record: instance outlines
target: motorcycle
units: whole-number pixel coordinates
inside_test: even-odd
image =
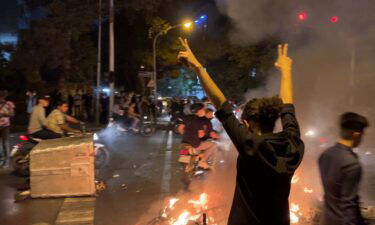
[[[21,143],[17,144],[12,148],[10,156],[11,158],[11,165],[14,169],[15,174],[19,176],[29,176],[29,154],[34,147],[40,142],[43,140],[39,139],[33,138],[30,136],[26,135],[22,135],[18,137],[21,141]]]
[[[22,135],[19,137],[22,143],[17,144],[12,148],[10,156],[11,156],[11,164],[13,168],[16,175],[23,177],[29,176],[30,157],[30,153],[37,144],[44,140],[34,138],[28,135]],[[109,163],[110,159],[110,153],[101,137],[98,133],[93,133],[93,145],[95,158],[94,162],[95,164],[95,168],[98,169],[102,168]],[[80,135],[90,135],[92,134],[84,132]],[[85,128],[81,129],[85,131]]]
[[[144,115],[141,119],[136,128],[131,130],[130,126],[130,122],[128,121],[122,121],[118,119],[110,118],[107,128],[112,129],[113,129],[116,136],[120,136],[128,134],[129,135],[140,134],[143,136],[147,137],[152,136],[155,131],[156,130],[153,122],[150,116]]]
[[[174,115],[172,115],[172,117],[170,121],[170,125],[169,125],[171,130],[176,134],[181,134],[178,132],[178,128],[182,123],[183,125],[183,121],[181,117],[180,116],[179,112]]]
[[[203,169],[198,166],[199,162],[202,158],[203,157],[203,153],[202,152],[197,150],[190,145],[186,144],[182,144],[181,146],[180,155],[178,161],[182,164],[183,170],[183,175],[181,179],[181,180],[185,186],[185,190],[189,190],[188,189],[192,181],[195,177],[199,177],[205,174],[206,170]]]
[[[155,127],[153,122],[152,121],[151,116],[145,115],[144,115],[140,122],[140,131],[141,135],[142,135],[147,137],[152,136],[155,131]]]

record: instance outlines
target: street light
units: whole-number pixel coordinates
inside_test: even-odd
[[[171,30],[176,29],[182,27],[186,29],[190,29],[194,23],[189,21],[184,23],[175,25],[176,26],[171,26],[169,27],[165,30],[160,31],[154,38],[153,41],[153,74],[154,88],[153,92],[155,97],[157,96],[157,74],[156,55],[156,48],[157,40],[161,35],[165,35]]]

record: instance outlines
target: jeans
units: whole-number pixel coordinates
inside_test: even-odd
[[[1,142],[2,152],[0,152],[2,161],[3,160],[7,160],[9,156],[9,126],[5,126],[7,127],[0,127],[0,134]]]
[[[198,147],[194,149],[205,152],[204,153],[203,156],[204,157],[200,160],[206,163],[209,158],[212,162],[211,166],[215,168],[217,156],[217,147],[215,143],[210,141],[202,141]]]
[[[32,137],[41,139],[45,140],[43,139],[54,139],[61,138],[62,136],[62,135],[46,129],[45,129],[38,131],[31,134]]]

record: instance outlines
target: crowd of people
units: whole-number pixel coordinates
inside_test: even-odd
[[[178,58],[186,61],[189,68],[196,72],[210,101],[216,109],[215,115],[220,121],[238,151],[236,186],[228,225],[286,225],[290,224],[288,199],[293,175],[303,159],[305,149],[295,111],[293,96],[292,67],[292,60],[288,55],[288,45],[279,45],[278,50],[278,58],[275,65],[281,74],[280,95],[249,100],[245,105],[240,120],[234,114],[232,106],[190,49],[187,40],[180,39],[184,50],[179,53]],[[346,112],[339,118],[340,138],[335,145],[325,151],[320,157],[318,162],[325,195],[322,225],[365,225],[360,209],[358,190],[361,177],[361,165],[356,154],[352,149],[359,146],[363,138],[365,130],[369,125],[367,118],[353,112]],[[35,138],[48,139],[64,137],[66,132],[80,132],[68,126],[68,123],[81,123],[77,118],[91,118],[92,95],[76,91],[74,95],[69,95],[67,101],[62,100],[62,96],[58,94],[52,96],[37,96],[36,91],[28,91],[26,104],[29,115],[28,134]],[[175,99],[168,100],[167,107],[172,121],[179,117],[183,122],[177,129],[182,136],[182,144],[187,144],[204,154],[198,166],[207,169],[215,170],[217,145],[211,140],[220,138],[219,133],[213,129],[212,122],[214,111],[202,103],[186,100]],[[112,114],[116,121],[126,124],[135,131],[139,122],[146,116],[154,120],[162,113],[163,103],[157,99],[123,92],[116,96]],[[7,99],[7,91],[0,91],[0,136],[2,141],[1,166],[7,166],[9,157],[9,133],[10,119],[15,113],[15,105]],[[102,115],[105,119],[108,114],[108,97],[102,97]],[[274,133],[275,123],[280,117],[282,124],[282,132]],[[49,106],[51,113],[45,112]],[[208,159],[213,162],[210,166]]]
[[[278,46],[278,58],[274,66],[281,72],[280,96],[266,97],[258,99],[252,99],[246,103],[240,120],[234,115],[232,107],[206,70],[194,55],[186,39],[179,39],[184,50],[179,53],[178,58],[197,74],[206,93],[217,110],[216,115],[223,125],[238,152],[236,186],[231,209],[227,225],[290,225],[289,205],[288,200],[290,192],[292,178],[303,159],[305,146],[301,138],[299,125],[295,113],[293,97],[292,60],[288,55],[288,44]],[[352,150],[360,145],[366,129],[369,125],[368,120],[363,116],[353,112],[346,112],[339,118],[340,138],[335,145],[323,152],[318,161],[324,192],[324,207],[322,215],[321,224],[326,225],[362,225],[366,224],[361,214],[359,195],[359,185],[362,173],[361,166],[357,154]],[[275,122],[280,117],[282,124],[282,132],[274,133]]]

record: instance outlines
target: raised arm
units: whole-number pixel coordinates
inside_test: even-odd
[[[281,81],[280,96],[283,101],[284,104],[293,104],[293,88],[292,75],[291,68],[292,64],[292,60],[288,55],[288,44],[283,44],[285,45],[279,45],[278,48],[278,57],[277,61],[275,65],[281,73]]]
[[[196,72],[205,91],[211,101],[215,107],[217,109],[218,109],[226,102],[226,98],[222,92],[215,83],[205,69],[196,58],[190,48],[187,39],[185,39],[179,38],[182,46],[185,48],[185,51],[181,51],[178,56],[178,60],[184,59],[188,62],[189,66]]]

